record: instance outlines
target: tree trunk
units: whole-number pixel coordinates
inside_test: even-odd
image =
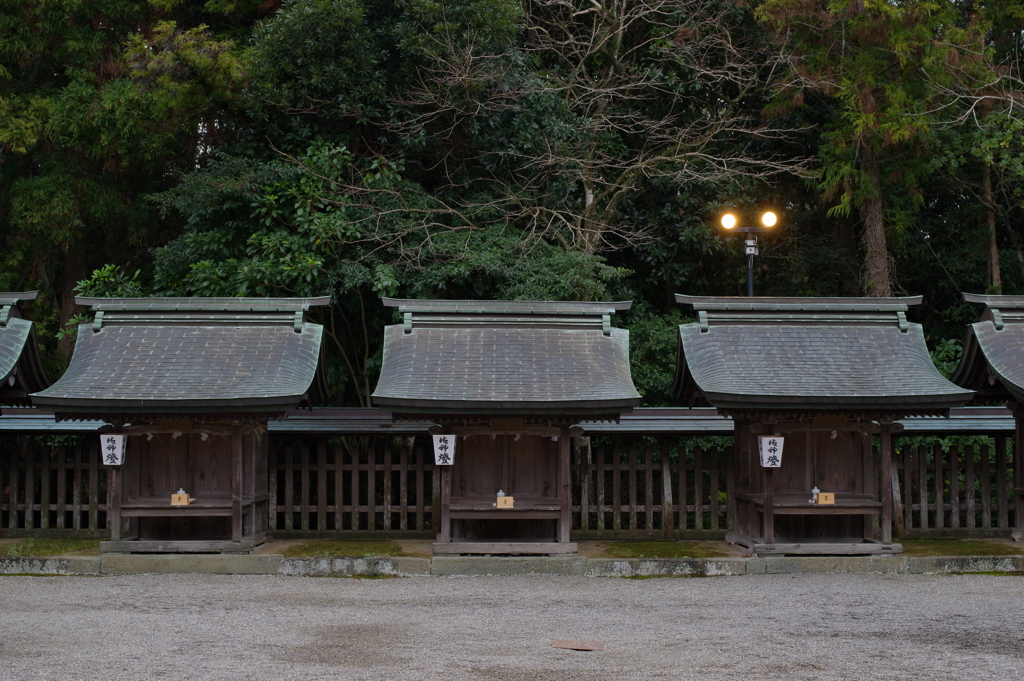
[[[79,307],[75,304],[75,288],[78,282],[86,277],[84,255],[81,248],[70,244],[64,254],[63,280],[61,286],[60,309],[59,314],[60,328],[64,329],[66,325],[77,312]],[[69,363],[74,347],[76,330],[71,329],[71,335],[58,340],[57,353],[59,359],[65,367]]]
[[[829,216],[827,203],[817,187],[812,185],[809,189],[813,198],[819,224],[826,226],[833,246],[838,249],[839,259],[835,272],[839,286],[839,295],[853,297],[861,295],[860,276],[860,267],[856,260],[858,256],[858,242],[857,221],[853,215],[845,215]],[[673,281],[673,293],[675,288]]]
[[[1002,294],[1002,289],[1000,265],[996,231],[996,223],[995,206],[991,178],[991,167],[986,163],[983,167],[983,185],[984,201],[987,211],[987,223],[989,238],[989,294]]]
[[[584,193],[584,203],[579,220],[579,234],[576,249],[588,255],[592,255],[597,252],[600,242],[601,235],[597,228],[595,198],[592,183],[585,177],[582,182]]]
[[[861,201],[860,210],[864,225],[865,263],[865,292],[871,297],[885,297],[893,295],[893,283],[887,246],[881,185],[881,169],[874,147],[869,143],[862,143],[863,168],[866,178],[867,197]]]

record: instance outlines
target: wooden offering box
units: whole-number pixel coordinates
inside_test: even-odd
[[[736,531],[731,539],[763,554],[855,554],[900,552],[899,545],[875,536],[879,531],[879,519],[885,511],[879,493],[879,462],[875,460],[872,438],[880,435],[881,428],[874,422],[850,422],[841,430],[813,430],[812,421],[786,424],[785,448],[781,467],[776,469],[762,468],[756,453],[758,431],[765,429],[765,424],[737,418],[735,442],[737,480],[735,496],[737,512]],[[817,503],[813,502],[810,490],[815,487],[833,490],[819,493]]]
[[[551,542],[558,542],[557,524],[561,517],[561,502],[558,484],[558,443],[538,435],[520,434],[517,440],[515,435],[501,434],[494,437],[487,435],[472,435],[459,440],[461,451],[452,468],[452,494],[449,502],[452,541],[503,538],[512,541],[541,539]],[[495,498],[494,489],[506,490],[507,496]]]
[[[248,552],[267,539],[269,491],[267,486],[266,435],[253,422],[246,427],[196,423],[194,427],[206,430],[178,435],[162,431],[129,437],[129,449],[133,452],[122,470],[112,469],[112,478],[124,475],[120,516],[126,520],[127,536],[118,537],[112,530],[112,540],[103,547],[109,551],[136,552],[143,547],[148,551],[173,548],[176,552]],[[185,495],[177,494],[179,489],[189,490]],[[240,447],[233,446],[237,435]],[[236,467],[241,474],[236,483]]]

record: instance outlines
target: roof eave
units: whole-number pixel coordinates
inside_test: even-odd
[[[897,412],[911,410],[931,409],[943,410],[966,405],[974,396],[974,391],[964,391],[966,393],[951,395],[891,396],[795,396],[744,395],[708,392],[704,393],[709,402],[718,409],[759,409],[833,412],[838,411],[890,411]]]
[[[990,320],[968,325],[960,362],[949,380],[962,387],[976,391],[981,394],[1024,402],[1024,386],[1019,385],[992,366],[985,347],[977,335],[977,326],[984,324],[993,325]],[[989,382],[989,371],[997,379],[994,384]],[[972,296],[976,298],[991,298],[994,296]],[[969,294],[964,294],[966,300]],[[969,300],[968,302],[981,302]]]
[[[377,396],[373,396],[374,405],[396,412],[410,412],[432,414],[459,413],[472,414],[546,414],[544,415],[606,413],[610,411],[631,410],[642,402],[640,396],[620,399],[597,400],[549,401],[550,402],[505,400],[486,401],[482,400],[438,400],[412,399]]]
[[[237,412],[258,413],[275,413],[296,408],[305,395],[271,397],[267,398],[226,398],[171,400],[62,398],[31,395],[33,403],[44,411],[58,414],[68,412],[98,414],[132,413],[137,414]]]

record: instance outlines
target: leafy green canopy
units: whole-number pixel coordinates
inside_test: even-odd
[[[402,178],[397,168],[385,163],[361,161],[345,148],[320,141],[296,158],[262,161],[233,157],[215,158],[206,170],[189,174],[178,187],[159,196],[161,206],[189,215],[188,232],[154,252],[153,287],[163,295],[333,295],[334,302],[325,321],[333,351],[332,376],[342,390],[340,398],[366,405],[379,363],[381,328],[389,319],[376,300],[385,294],[418,297],[527,299],[592,299],[607,296],[607,283],[621,275],[596,258],[525,237],[489,216],[454,216],[418,185]]]
[[[207,22],[231,33],[240,20],[210,13],[196,2],[147,2],[143,0],[21,0],[0,3],[0,190],[0,289],[42,288],[45,296],[35,304],[35,315],[45,321],[48,310],[63,323],[74,314],[74,286],[94,268],[108,262],[128,262],[153,241],[166,237],[153,209],[142,197],[173,185],[175,172],[194,169],[209,151],[231,135],[232,115],[238,109],[245,70],[244,54],[229,40],[219,39]],[[70,351],[70,342],[61,341],[51,369],[58,370]],[[44,341],[56,330],[49,324],[42,324]]]
[[[750,6],[722,0],[640,0],[624,3],[547,0],[290,0],[159,1],[99,3],[8,3],[0,12],[14,34],[45,41],[3,61],[0,104],[16,114],[0,121],[0,235],[6,287],[49,289],[49,334],[70,316],[73,288],[95,295],[333,295],[331,310],[316,311],[328,331],[328,365],[337,403],[366,404],[379,367],[382,326],[396,320],[378,304],[380,295],[471,298],[632,299],[635,307],[618,321],[631,329],[633,375],[648,404],[668,404],[680,314],[671,296],[676,292],[741,295],[745,274],[741,242],[716,232],[716,211],[776,208],[785,218],[777,234],[761,236],[755,276],[758,294],[849,295],[861,291],[867,217],[880,215],[889,256],[908,291],[927,293],[933,345],[960,333],[972,311],[955,301],[956,286],[975,288],[984,259],[970,179],[984,161],[992,165],[1005,205],[1017,194],[1014,117],[994,106],[979,138],[945,115],[969,100],[964,79],[992,60],[968,48],[984,23],[995,49],[1013,55],[1015,13],[975,21],[938,3],[762,3],[758,22]],[[824,169],[814,182],[805,183],[808,156]],[[49,57],[58,44],[78,60]],[[1008,267],[1007,286],[1023,280]],[[1013,253],[1011,231],[1002,246]]]
[[[887,229],[901,236],[913,220],[913,213],[924,205],[919,184],[930,168],[928,151],[935,128],[965,123],[979,96],[986,96],[1001,82],[985,39],[989,26],[960,3],[949,0],[890,2],[886,0],[838,0],[831,2],[804,2],[800,0],[766,0],[757,9],[760,19],[781,37],[792,52],[791,68],[773,109],[777,111],[802,106],[808,91],[826,96],[834,109],[823,129],[819,188],[827,197],[839,197],[828,213],[842,217],[858,207],[865,224],[864,288],[871,295],[893,295],[895,282],[891,269]]]

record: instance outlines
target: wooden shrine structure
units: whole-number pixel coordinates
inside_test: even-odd
[[[965,302],[985,305],[979,321],[968,326],[961,360],[951,379],[955,384],[978,392],[981,396],[1005,402],[1013,414],[1015,423],[1013,477],[1016,526],[1012,535],[1018,541],[1024,540],[1024,429],[1024,296],[982,295],[963,293]]]
[[[32,322],[22,318],[19,302],[36,300],[37,292],[0,292],[0,404],[29,406],[28,394],[44,389],[51,384],[43,367]]]
[[[611,316],[631,303],[402,300],[384,299],[384,305],[398,309],[403,323],[386,327],[381,375],[372,400],[396,420],[429,420],[436,424],[430,432],[454,436],[454,464],[441,467],[440,519],[434,554],[545,554],[576,553],[576,545],[570,542],[571,512],[570,441],[579,421],[614,421],[641,402],[632,382],[628,356],[628,331],[611,327]]]
[[[902,546],[892,540],[893,477],[891,436],[901,428],[896,419],[917,415],[947,415],[951,407],[965,405],[974,393],[943,379],[930,360],[921,326],[907,322],[907,306],[919,304],[922,298],[737,298],[676,295],[677,302],[694,308],[698,320],[679,327],[680,338],[674,392],[690,406],[707,403],[734,419],[735,526],[728,538],[759,554],[862,554],[902,552]],[[761,447],[768,451],[775,445],[782,460],[761,459]],[[878,461],[872,443],[879,440]]]
[[[100,543],[103,552],[203,552],[248,553],[267,539],[268,529],[267,421],[327,395],[320,359],[322,327],[304,319],[309,307],[328,304],[329,298],[77,298],[78,305],[90,306],[95,321],[79,326],[74,354],[67,372],[49,388],[31,395],[34,404],[62,419],[100,419],[112,425],[103,432],[128,434],[124,464],[109,467],[109,540]]]

